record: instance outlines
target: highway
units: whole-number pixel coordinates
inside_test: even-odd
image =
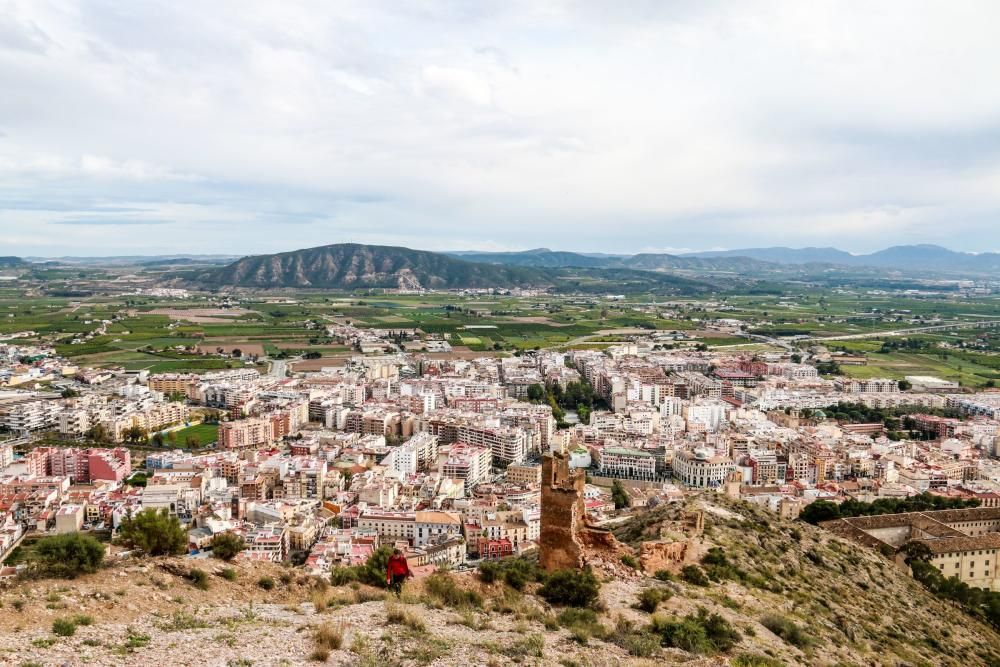
[[[285,378],[287,375],[287,362],[284,360],[272,360],[268,374],[269,376],[279,378]]]

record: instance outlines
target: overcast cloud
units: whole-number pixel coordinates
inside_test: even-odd
[[[580,251],[622,252],[783,245],[831,245],[858,252],[904,243],[936,243],[968,251],[1000,250],[1000,2],[808,2],[541,1],[336,2],[157,2],[0,0],[0,254],[263,253],[348,241],[402,245],[428,249],[524,249],[541,246]]]

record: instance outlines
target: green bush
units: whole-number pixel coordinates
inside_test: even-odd
[[[538,594],[551,604],[578,607],[586,607],[592,605],[599,597],[600,583],[590,569],[578,570],[565,569],[557,571],[548,576],[543,586],[539,589]]]
[[[656,611],[660,604],[672,597],[672,593],[669,589],[662,587],[644,589],[639,595],[638,608],[650,614]]]
[[[275,583],[274,579],[268,576],[264,576],[258,580],[257,585],[262,589],[266,591],[272,591],[275,587]]]
[[[696,613],[687,615],[683,618],[670,618],[660,615],[655,615],[650,626],[650,631],[660,636],[662,645],[681,649],[692,653],[705,654],[712,654],[729,650],[741,639],[740,634],[719,614],[709,613],[702,607]]]
[[[479,564],[479,578],[485,583],[491,583],[500,580],[516,590],[522,590],[529,581],[539,581],[544,577],[536,563],[523,558],[509,558],[499,561],[485,561]]]
[[[192,585],[201,590],[207,590],[210,588],[210,584],[208,574],[203,570],[196,568],[192,568],[189,572],[187,578],[192,584]]]
[[[674,574],[668,570],[662,569],[656,571],[653,576],[660,581],[669,582],[677,580]]]
[[[66,534],[43,537],[36,543],[35,550],[38,566],[43,573],[53,576],[72,578],[82,574],[95,572],[103,563],[105,552],[105,546],[91,536],[78,533],[68,533]]]
[[[74,636],[77,626],[72,619],[64,618],[60,618],[53,621],[52,628],[53,633],[59,636],[66,637]]]
[[[650,658],[655,656],[659,652],[660,646],[660,638],[647,632],[631,632],[620,637],[616,642],[632,656],[643,658]]]
[[[211,545],[212,555],[217,558],[227,561],[231,560],[246,548],[246,544],[243,538],[233,533],[225,532],[217,535],[212,540]]]
[[[232,568],[228,567],[222,570],[219,574],[222,578],[228,581],[235,581],[238,577],[237,571]]]
[[[682,580],[690,584],[698,586],[709,586],[710,582],[703,569],[696,565],[687,565],[682,568],[680,576]]]
[[[785,617],[777,615],[767,615],[761,621],[762,625],[776,635],[785,641],[799,648],[804,648],[811,644],[812,640],[805,633],[802,628],[791,620]]]
[[[424,588],[429,596],[440,601],[443,605],[454,608],[482,607],[483,603],[482,597],[477,591],[461,588],[455,578],[448,573],[438,571],[426,578],[424,582]]]
[[[331,573],[330,580],[332,585],[340,586],[357,581],[375,587],[386,588],[386,576],[388,561],[392,554],[392,549],[387,546],[382,546],[371,555],[364,565],[335,568]]]
[[[126,517],[121,524],[120,533],[122,540],[127,544],[152,556],[179,554],[185,553],[187,549],[187,534],[181,525],[178,518],[169,514],[168,510],[164,509],[159,511],[151,510],[144,510],[132,517]]]
[[[620,559],[623,564],[637,571],[640,568],[638,560],[633,556],[629,554],[623,554]]]
[[[78,626],[89,626],[93,624],[93,619],[91,616],[84,614],[76,614],[71,619],[74,624]]]

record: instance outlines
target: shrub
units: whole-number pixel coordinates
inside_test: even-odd
[[[639,600],[637,606],[641,610],[651,614],[659,607],[660,603],[672,597],[672,592],[666,588],[660,587],[644,589],[639,595]]]
[[[237,579],[238,575],[235,569],[227,567],[223,569],[219,572],[219,576],[228,581],[234,581]]]
[[[339,650],[343,644],[344,636],[344,631],[343,626],[329,623],[323,623],[315,629],[313,637],[314,643],[318,649],[331,650]]]
[[[68,618],[60,618],[53,621],[52,628],[52,632],[58,636],[69,637],[74,635],[77,627],[73,620]]]
[[[655,635],[645,632],[633,632],[621,636],[616,642],[632,656],[643,658],[650,658],[654,656],[658,653],[660,646],[660,639]]]
[[[392,553],[391,547],[383,546],[376,550],[364,565],[336,568],[331,572],[330,583],[335,586],[340,586],[357,581],[374,587],[383,588],[387,587],[386,580],[387,563]]]
[[[556,571],[550,575],[537,593],[551,604],[579,607],[586,607],[592,605],[598,598],[600,587],[600,583],[589,568],[581,571],[568,569]]]
[[[734,658],[731,662],[732,667],[782,667],[784,663],[776,659],[764,655],[748,653],[741,653]]]
[[[170,515],[167,509],[159,510],[145,510],[140,512],[133,517],[126,517],[122,522],[120,532],[123,541],[133,547],[141,550],[151,556],[178,554],[184,553],[187,548],[187,535],[176,516]]]
[[[497,581],[502,581],[516,590],[522,590],[529,581],[538,581],[543,577],[536,563],[523,558],[510,558],[499,561],[483,561],[478,567],[480,580],[486,583],[493,583]]]
[[[93,624],[93,619],[91,616],[84,614],[78,614],[73,616],[71,620],[75,625],[80,626],[89,626]]]
[[[680,576],[682,580],[690,584],[698,586],[708,586],[710,582],[708,578],[700,567],[696,565],[687,565],[682,568]]]
[[[654,574],[654,578],[660,581],[667,582],[675,581],[676,577],[668,570],[663,569],[657,570]]]
[[[210,584],[208,574],[203,570],[196,568],[192,568],[189,572],[187,577],[191,584],[200,590],[207,590],[210,588]]]
[[[776,635],[785,641],[799,648],[804,648],[811,644],[811,638],[807,636],[801,627],[786,617],[775,615],[767,615],[761,621],[762,625]]]
[[[268,576],[264,576],[258,580],[257,585],[262,589],[266,591],[272,591],[275,587],[275,583],[274,579]]]
[[[403,606],[395,604],[386,604],[386,611],[387,623],[392,624],[403,625],[410,628],[415,631],[420,632],[426,631],[426,626],[423,620],[419,616],[409,609]]]
[[[621,556],[621,562],[628,567],[637,570],[640,568],[638,560],[630,554],[625,554]]]
[[[687,615],[683,618],[670,618],[660,615],[653,616],[650,630],[660,636],[662,645],[678,648],[692,653],[709,654],[730,650],[740,639],[740,635],[723,617],[714,613],[710,614],[702,607],[696,613]]]
[[[14,609],[19,612],[23,611],[25,604],[25,600],[21,599],[15,599],[11,604]]]
[[[246,544],[242,537],[230,532],[225,532],[217,535],[213,538],[211,545],[212,555],[217,558],[227,561],[231,560],[246,548]]]
[[[455,578],[448,573],[439,571],[427,577],[424,583],[425,590],[429,596],[436,599],[446,606],[454,608],[482,607],[483,603],[482,597],[477,591],[461,588]]]
[[[91,536],[78,533],[68,533],[41,538],[36,544],[35,550],[38,565],[43,573],[53,576],[73,578],[81,574],[94,572],[102,565],[105,554],[105,548],[99,541]]]

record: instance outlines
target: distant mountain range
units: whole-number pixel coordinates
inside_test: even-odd
[[[12,256],[4,256],[0,258],[0,268],[12,268],[25,266],[27,263],[22,259],[18,257]]]
[[[277,254],[246,257],[223,267],[187,271],[174,274],[173,279],[210,287],[301,288],[353,289],[358,288],[406,288],[419,287],[436,289],[536,287],[575,292],[651,292],[663,294],[696,294],[716,289],[710,282],[675,275],[621,267],[574,266],[570,259],[562,267],[552,251],[544,251],[538,262],[530,266],[497,262],[470,261],[482,254],[455,256],[400,247],[366,245],[349,243],[331,245]],[[686,260],[692,262],[705,262],[709,260]]]
[[[855,255],[832,247],[820,248],[814,247],[800,248],[776,247],[697,252],[678,255],[660,254],[641,254],[629,256],[604,255],[600,256],[542,249],[519,252],[495,253],[462,253],[462,258],[475,261],[531,267],[584,267],[607,268],[617,267],[650,270],[680,270],[722,272],[781,272],[781,266],[819,270],[839,267],[889,269],[912,273],[932,272],[971,275],[1000,275],[1000,253],[977,254],[953,251],[939,246],[926,244],[891,247],[874,253]]]
[[[896,269],[906,271],[937,271],[954,273],[993,274],[1000,272],[1000,253],[970,253],[953,251],[937,245],[921,244],[915,245],[895,246],[869,254],[853,255],[834,248],[804,248],[798,249],[783,247],[757,248],[692,253],[684,256],[711,258],[734,257],[748,257],[765,261],[786,264],[824,263],[845,266],[861,266]]]

